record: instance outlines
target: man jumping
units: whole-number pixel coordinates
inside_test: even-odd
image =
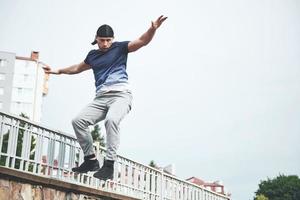
[[[97,31],[95,39],[92,43],[92,45],[98,44],[98,48],[90,51],[83,62],[64,68],[54,70],[49,67],[44,68],[46,73],[51,74],[77,74],[87,70],[92,69],[94,74],[96,90],[96,96],[93,101],[89,104],[71,121],[78,141],[84,153],[84,162],[78,167],[71,168],[73,172],[84,173],[91,171],[97,171],[93,176],[102,180],[113,179],[114,167],[114,163],[117,158],[117,151],[120,141],[120,122],[131,109],[132,95],[128,85],[128,76],[126,70],[128,53],[133,52],[148,44],[152,39],[156,31],[167,18],[162,15],[156,20],[152,22],[150,28],[136,40],[119,42],[113,42],[114,36],[113,30],[110,26],[105,24],[100,26]],[[105,119],[107,151],[103,166],[100,169],[99,163],[96,157],[93,146],[93,140],[88,127],[97,123]]]

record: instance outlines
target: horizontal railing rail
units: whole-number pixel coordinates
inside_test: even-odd
[[[0,165],[12,169],[34,174],[39,176],[62,180],[67,182],[90,187],[96,189],[135,198],[147,200],[231,200],[228,196],[214,192],[202,187],[180,179],[174,176],[157,169],[142,164],[121,156],[118,156],[115,166],[114,179],[106,182],[100,180],[93,177],[91,173],[81,174],[72,172],[71,168],[78,165],[83,161],[83,154],[76,138],[72,135],[57,131],[35,123],[21,117],[5,113],[0,111]],[[105,155],[105,149],[95,144],[96,155],[102,165]]]

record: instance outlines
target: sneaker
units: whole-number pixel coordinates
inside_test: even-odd
[[[105,180],[111,179],[111,180],[113,179],[114,167],[114,161],[112,160],[104,160],[104,163],[100,170],[99,170],[93,175],[94,177],[99,179],[102,180],[107,181]]]
[[[93,160],[85,159],[83,163],[78,167],[77,167],[72,168],[73,173],[74,172],[81,173],[87,173],[89,171],[96,171],[100,169],[98,160],[97,159]]]

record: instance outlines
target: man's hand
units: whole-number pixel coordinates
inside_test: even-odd
[[[142,47],[147,45],[152,39],[156,31],[156,29],[160,27],[161,25],[167,18],[162,15],[156,20],[151,22],[151,27],[141,36],[139,38],[128,43],[128,52],[133,52],[141,48]]]
[[[61,68],[57,70],[52,70],[50,66],[46,65],[43,68],[46,74],[58,74],[56,75],[62,74],[66,74],[70,75],[73,74],[77,74],[89,69],[91,69],[91,67],[87,64],[85,62],[81,62],[81,63],[70,66],[65,68]]]
[[[160,26],[167,18],[168,17],[164,17],[162,14],[156,21],[152,21],[152,26],[151,27],[155,29],[155,30],[160,27]]]
[[[43,67],[45,73],[48,74],[61,74],[59,70],[52,70],[50,66],[47,65]]]

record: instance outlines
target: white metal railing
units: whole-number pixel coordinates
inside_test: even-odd
[[[161,171],[120,156],[119,155],[115,166],[114,180],[106,182],[93,178],[92,173],[82,174],[73,173],[70,168],[83,162],[83,155],[78,143],[74,136],[47,128],[17,116],[0,112],[0,166],[3,166],[28,173],[32,173],[39,176],[47,177],[94,188],[101,190],[146,200],[231,200],[228,196],[213,192],[201,187],[165,173]],[[97,157],[101,163],[105,155],[105,149],[95,146]]]

